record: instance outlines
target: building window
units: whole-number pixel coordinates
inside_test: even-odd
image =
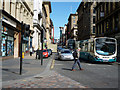
[[[75,16],[73,16],[73,19],[75,19]]]
[[[75,20],[73,20],[73,23],[75,23]]]
[[[112,30],[113,22],[112,17],[110,17],[109,27],[111,28],[109,28],[111,32]]]
[[[93,24],[95,24],[95,16],[93,16]]]
[[[3,11],[5,8],[5,1],[3,0]]]
[[[96,35],[98,35],[98,30],[99,28],[97,24],[96,31]]]
[[[10,1],[10,13],[11,15],[12,4],[11,0]]]
[[[1,48],[2,56],[13,56],[14,54],[14,35],[13,37],[14,33],[10,30],[9,31],[7,27],[3,27],[2,30],[2,39]]]
[[[95,32],[95,26],[93,26],[93,35]]]
[[[113,8],[113,2],[110,2],[110,9],[112,12]]]
[[[95,8],[93,8],[93,12],[95,15]]]
[[[99,34],[101,34],[101,23],[99,26]]]
[[[106,6],[106,14],[108,14],[108,6],[109,6],[107,1]]]
[[[115,7],[117,10],[118,6],[118,2],[115,2]]]
[[[102,34],[104,34],[104,21],[102,24]]]
[[[115,21],[114,26],[115,24],[115,30],[118,30],[118,26],[119,22],[118,14],[116,14],[115,17]]]

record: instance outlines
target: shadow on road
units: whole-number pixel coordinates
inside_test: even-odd
[[[72,69],[66,68],[62,68],[62,70],[72,71],[70,70]]]
[[[94,62],[96,61],[92,62],[87,60],[81,59],[80,58],[80,62],[93,64],[97,64],[100,65],[98,64],[103,65],[113,65],[113,63],[107,62]]]
[[[19,75],[18,71],[20,70],[16,69],[12,69],[12,70],[5,68],[1,69],[4,71],[6,71],[11,73],[18,74]]]

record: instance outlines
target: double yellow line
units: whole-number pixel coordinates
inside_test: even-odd
[[[54,68],[55,60],[52,60],[52,61],[50,69],[53,69]]]

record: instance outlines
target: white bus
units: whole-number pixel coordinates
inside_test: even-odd
[[[77,43],[76,45],[80,47],[81,47],[80,55],[80,59],[81,58],[85,60],[91,61],[92,62],[96,61],[103,62],[116,62],[117,50],[117,40],[114,38],[104,37],[101,37],[97,38],[91,39],[79,41],[75,42]]]

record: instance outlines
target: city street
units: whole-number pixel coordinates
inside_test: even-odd
[[[98,1],[72,0],[74,1],[66,0],[62,1],[54,0],[0,0],[0,19],[1,17],[0,24],[0,55],[1,61],[0,65],[1,69],[1,77],[0,84],[2,89],[21,88],[67,88],[71,88],[96,89],[100,88],[100,89],[104,88],[116,90],[120,88],[119,82],[120,82],[119,76],[120,68],[119,70],[120,62],[120,1],[118,0]],[[75,66],[76,62],[78,65]]]
[[[18,66],[18,70],[14,71],[12,71],[16,69],[13,69],[10,65],[6,64],[5,65],[5,61],[3,61],[3,83],[3,88],[118,88],[118,66],[116,63],[110,64],[95,63],[95,64],[83,62],[81,62],[81,64],[84,69],[85,70],[80,71],[78,68],[78,66],[76,67],[76,71],[71,71],[72,66],[74,62],[75,61],[62,61],[58,59],[57,60],[57,55],[55,52],[51,57],[44,59],[44,65],[42,66],[40,66],[40,61],[33,58],[36,56],[32,56],[33,60],[25,59],[23,59],[28,61],[24,61],[23,66],[23,75],[20,75],[18,74],[19,68]],[[28,58],[30,58],[30,56],[25,57]],[[14,68],[16,66],[18,65],[14,65]],[[8,69],[8,71],[7,71],[4,69]],[[15,64],[15,63],[16,62],[12,63]],[[54,64],[53,62],[54,60]],[[10,64],[10,61],[9,62]],[[31,64],[28,64],[29,63]],[[12,77],[9,77],[10,76]]]
[[[72,66],[74,62],[75,61],[62,61],[56,58],[54,66],[54,67],[53,71],[54,70],[62,75],[63,75],[72,79],[80,83],[85,86],[92,88],[117,88],[118,86],[118,65],[115,63],[110,64],[102,63],[96,63],[94,64],[86,62],[81,62],[81,65],[84,70],[80,71],[77,65],[76,67],[76,71],[71,71]]]
[[[44,59],[43,64],[44,62],[43,66],[40,65],[40,61],[35,59],[35,54],[32,56],[28,56],[27,54],[23,60],[23,70],[22,75],[19,75],[19,59],[9,60],[3,61],[2,72],[2,88],[88,88],[82,85],[82,84],[75,81],[70,78],[64,76],[51,69],[52,65],[52,61],[53,61],[56,54],[52,53],[54,54],[48,58],[44,58],[43,61]]]

